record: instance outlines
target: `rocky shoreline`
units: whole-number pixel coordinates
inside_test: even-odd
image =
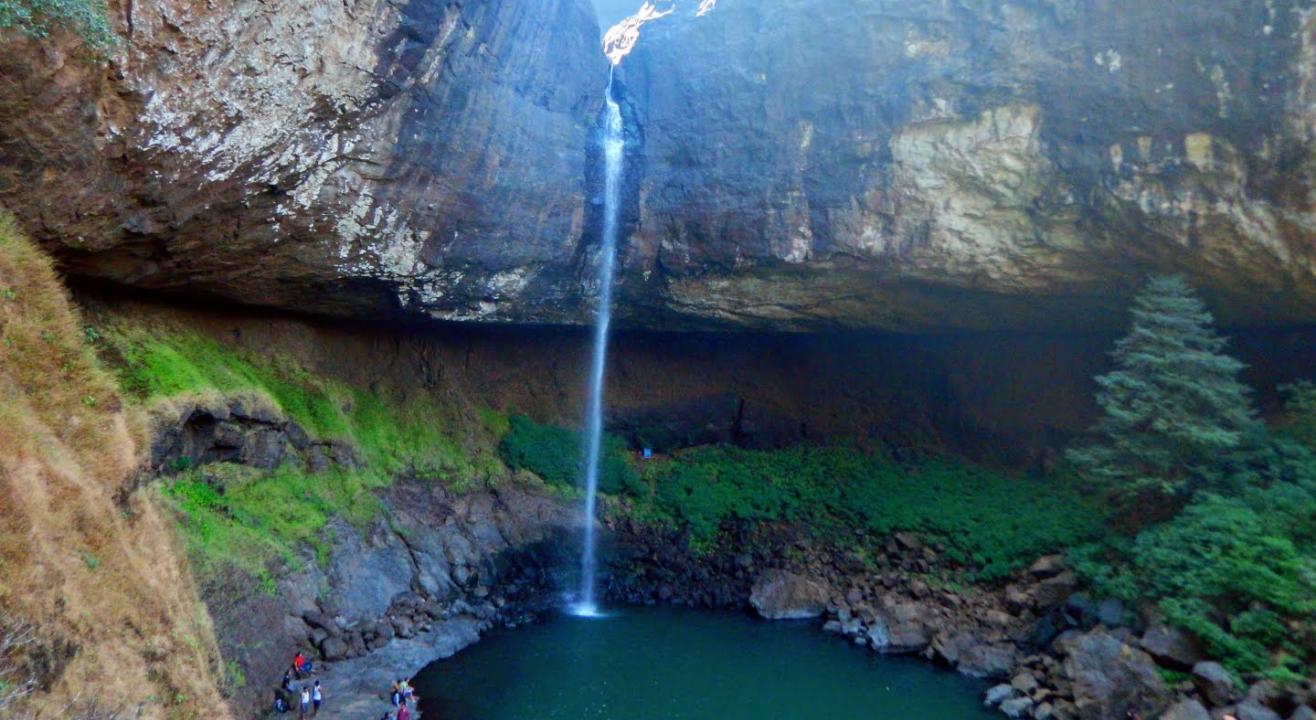
[[[838,633],[881,654],[915,654],[970,676],[994,682],[983,701],[1010,717],[1040,720],[1115,720],[1163,718],[1174,720],[1272,720],[1316,718],[1316,681],[1299,688],[1284,689],[1258,678],[1246,689],[1239,688],[1224,667],[1208,659],[1194,638],[1114,599],[1094,599],[1082,592],[1077,578],[1060,555],[1046,556],[1000,583],[961,584],[938,546],[912,534],[896,533],[876,558],[814,545],[783,528],[734,537],[729,550],[696,557],[678,537],[621,522],[616,529],[627,539],[608,587],[615,602],[750,609],[766,619],[818,618],[824,631]]]

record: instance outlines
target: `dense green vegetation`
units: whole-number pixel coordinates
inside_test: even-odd
[[[508,429],[499,446],[499,452],[506,463],[514,469],[524,469],[534,473],[552,486],[565,487],[579,487],[584,474],[582,467],[582,434],[574,430],[536,423],[522,414],[510,417]],[[619,438],[605,433],[600,467],[599,490],[605,493],[615,494],[623,492],[634,493],[642,490],[638,474],[629,460],[625,443]]]
[[[1095,485],[1111,494],[1130,531],[1075,550],[1078,567],[1100,593],[1158,606],[1168,620],[1192,632],[1236,674],[1264,673],[1283,679],[1298,677],[1313,661],[1316,601],[1316,392],[1308,382],[1291,385],[1286,429],[1273,433],[1257,422],[1249,391],[1236,380],[1241,364],[1223,354],[1224,342],[1211,328],[1211,317],[1180,279],[1158,279],[1135,301],[1133,329],[1116,347],[1116,371],[1099,378],[1102,414],[1093,443],[1069,455]],[[1152,513],[1129,504],[1130,498],[1157,505]]]
[[[1100,533],[1105,517],[1067,482],[1021,479],[948,460],[905,465],[847,448],[799,448],[775,451],[755,451],[713,446],[684,452],[669,461],[654,461],[644,475],[652,491],[638,503],[637,510],[644,518],[687,526],[697,547],[715,545],[719,529],[728,521],[755,523],[789,522],[807,529],[822,540],[848,545],[854,542],[854,528],[863,528],[882,540],[895,531],[917,531],[945,544],[948,558],[975,570],[978,578],[996,579],[1036,559],[1039,555],[1091,539]]]
[[[179,513],[189,550],[206,572],[234,565],[268,581],[271,560],[296,564],[299,549],[308,545],[321,555],[329,547],[324,528],[335,514],[361,526],[379,515],[380,505],[373,493],[402,475],[440,481],[457,490],[497,478],[505,471],[495,454],[487,422],[464,420],[456,410],[429,396],[400,398],[383,391],[369,390],[312,374],[287,357],[253,357],[196,333],[116,324],[87,332],[101,347],[127,395],[146,405],[186,397],[245,395],[274,406],[319,440],[339,440],[357,449],[362,465],[314,473],[289,465],[270,473],[235,466],[177,467],[180,474],[164,486],[164,497]]]
[[[0,0],[0,31],[14,29],[33,37],[42,38],[60,29],[78,34],[94,52],[102,53],[114,46],[118,40],[110,25],[104,0]]]

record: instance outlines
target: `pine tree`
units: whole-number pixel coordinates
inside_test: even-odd
[[[1093,428],[1094,442],[1066,454],[1084,476],[1108,492],[1138,519],[1153,519],[1176,511],[1200,488],[1220,479],[1226,459],[1260,429],[1249,388],[1238,379],[1244,365],[1223,352],[1227,341],[1215,332],[1213,318],[1184,279],[1177,277],[1153,278],[1132,302],[1132,327],[1113,350],[1114,371],[1096,378],[1099,388],[1097,400],[1103,414]]]

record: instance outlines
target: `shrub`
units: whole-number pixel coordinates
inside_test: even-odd
[[[513,415],[508,422],[508,429],[499,446],[499,452],[506,463],[512,468],[529,470],[544,479],[548,484],[563,487],[579,487],[583,481],[583,442],[579,431],[537,423],[523,415]],[[605,433],[600,460],[599,491],[612,494],[626,493],[635,494],[647,489],[640,482],[623,441],[615,436]]]
[[[1270,488],[1253,488],[1239,498],[1204,493],[1173,520],[1144,530],[1136,539],[1120,544],[1084,548],[1076,554],[1078,568],[1100,591],[1135,603],[1149,600],[1158,604],[1172,623],[1190,630],[1206,644],[1208,650],[1238,675],[1276,668],[1271,653],[1277,649],[1307,661],[1307,652],[1292,641],[1295,626],[1306,625],[1309,633],[1312,613],[1316,612],[1316,550],[1303,535],[1311,532],[1316,519],[1316,495],[1311,488],[1279,482]]]

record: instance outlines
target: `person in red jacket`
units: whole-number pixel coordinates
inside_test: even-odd
[[[293,662],[293,669],[298,677],[305,677],[305,670],[306,660],[304,654],[299,650],[294,657]]]

